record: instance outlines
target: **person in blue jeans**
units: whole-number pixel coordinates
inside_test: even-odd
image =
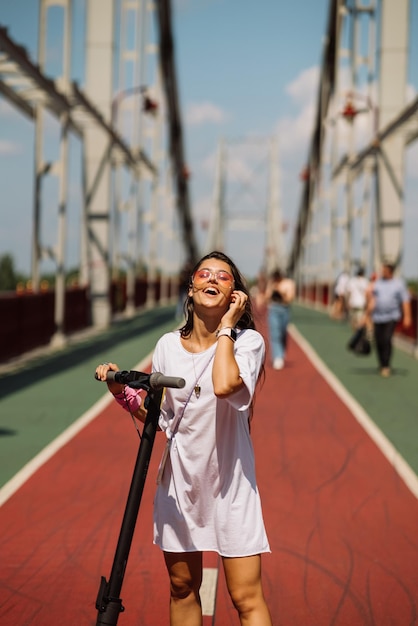
[[[275,269],[272,273],[267,285],[265,295],[267,307],[270,349],[273,368],[279,370],[283,368],[285,364],[286,346],[287,330],[290,318],[290,305],[295,296],[295,284],[293,280],[285,277],[279,269]]]

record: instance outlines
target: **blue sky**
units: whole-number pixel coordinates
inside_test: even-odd
[[[297,214],[300,187],[299,174],[305,163],[315,106],[322,47],[328,11],[328,0],[297,0],[290,2],[267,0],[260,2],[232,0],[185,0],[176,4],[174,27],[179,81],[186,133],[187,154],[192,174],[191,183],[192,200],[198,224],[210,211],[213,195],[216,155],[220,136],[224,138],[228,157],[227,180],[228,215],[246,215],[264,211],[267,200],[268,168],[268,139],[279,135],[282,215],[290,230]],[[226,238],[229,252],[247,274],[256,275],[263,261],[265,243],[263,231],[247,232],[243,230],[229,233]],[[241,192],[249,175],[254,177],[250,190]],[[245,137],[257,138],[254,142]]]
[[[231,215],[239,213],[244,216],[264,211],[267,199],[268,169],[268,140],[274,136],[279,138],[280,201],[283,218],[288,228],[287,240],[291,238],[298,211],[301,188],[299,175],[306,161],[315,110],[322,50],[329,0],[173,0],[175,47],[180,100],[183,118],[186,159],[191,173],[190,193],[199,244],[204,247],[206,232],[202,227],[207,220],[213,200],[216,156],[220,138],[224,138],[228,154],[227,181]],[[31,247],[33,125],[0,99],[0,185],[2,189],[2,207],[0,231],[0,254],[11,251],[19,269],[29,272]],[[34,0],[14,0],[0,3],[0,22],[8,28],[11,36],[36,57],[38,3]],[[244,272],[251,276],[256,275],[263,261],[265,241],[261,230],[246,231],[227,232],[227,250]],[[69,230],[68,265],[77,265],[79,250],[80,191],[71,191]],[[82,40],[84,0],[75,0],[75,33]],[[73,78],[83,83],[81,46],[74,46]],[[71,145],[71,175],[77,178],[80,147],[74,139]],[[46,210],[52,213],[56,210],[53,199]],[[418,78],[415,64],[415,76],[411,79],[416,89]],[[51,182],[51,199],[55,190]],[[50,72],[55,70],[51,61]]]

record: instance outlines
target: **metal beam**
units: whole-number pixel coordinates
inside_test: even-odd
[[[346,166],[353,170],[357,170],[364,162],[368,157],[374,155],[379,149],[386,139],[390,138],[394,134],[403,130],[405,126],[413,120],[414,116],[418,115],[418,96],[414,101],[405,107],[402,111],[386,124],[384,128],[380,130],[368,145],[357,153],[350,159],[347,154],[342,157],[339,163],[333,172],[332,176],[336,177]],[[417,137],[417,133],[411,133],[410,136],[405,137],[405,145],[412,143]]]
[[[158,170],[142,149],[134,151],[127,145],[114,127],[107,121],[96,107],[92,103],[85,94],[81,91],[76,83],[73,83],[71,97],[73,106],[78,106],[81,114],[79,121],[80,124],[85,124],[89,118],[97,124],[107,135],[113,146],[113,150],[118,149],[123,157],[125,164],[135,169],[138,167],[138,162],[143,163],[152,174],[156,174]]]
[[[161,67],[164,87],[167,101],[169,124],[170,152],[172,163],[172,168],[176,186],[177,206],[183,230],[183,238],[190,260],[197,261],[198,251],[194,231],[189,198],[187,168],[184,153],[182,128],[175,65],[175,58],[172,28],[171,0],[156,0],[159,28]]]
[[[95,123],[106,133],[109,140],[120,152],[126,165],[133,168],[138,168],[138,162],[142,163],[152,174],[156,174],[156,167],[142,149],[134,151],[125,143],[111,123],[106,120],[95,105],[80,89],[77,84],[73,81],[69,94],[62,93],[58,88],[55,81],[45,76],[38,66],[29,57],[24,47],[18,45],[9,37],[7,28],[0,26],[0,50],[3,54],[0,58],[0,91],[8,100],[13,102],[23,113],[33,119],[35,106],[40,100],[46,109],[59,118],[66,113],[69,125],[72,131],[81,136],[85,125]]]
[[[303,241],[309,221],[310,203],[314,193],[319,175],[319,171],[323,142],[323,122],[326,116],[331,98],[335,88],[336,80],[338,47],[341,18],[341,0],[330,0],[326,35],[323,49],[320,86],[318,91],[317,104],[317,110],[314,129],[308,155],[307,167],[308,175],[304,183],[294,239],[288,262],[288,273],[294,273],[299,258],[303,251]]]
[[[0,25],[0,50],[2,54],[0,65],[0,83],[2,93],[12,101],[24,113],[33,118],[35,105],[41,101],[45,108],[59,118],[63,115],[71,113],[71,105],[66,96],[59,91],[54,80],[45,76],[39,67],[29,57],[25,48],[16,44],[9,36],[6,28]],[[69,124],[74,132],[81,134],[79,127],[69,117]]]

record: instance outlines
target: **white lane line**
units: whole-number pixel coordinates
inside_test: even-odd
[[[340,398],[353,414],[357,420],[368,434],[391,464],[413,494],[418,498],[418,477],[397,450],[362,407],[329,369],[310,345],[291,323],[288,331],[314,365]]]
[[[73,438],[86,426],[96,418],[114,399],[108,391],[106,394],[99,400],[87,411],[74,422],[32,459],[3,486],[0,490],[0,508],[40,467],[44,464],[57,452]],[[132,368],[139,371],[148,366],[151,360],[152,352],[138,364]]]
[[[200,590],[200,594],[202,606],[202,612],[203,616],[212,616],[214,615],[216,599],[216,594],[218,575],[218,568],[203,568],[203,575],[202,584]]]

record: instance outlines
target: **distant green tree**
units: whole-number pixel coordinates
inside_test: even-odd
[[[21,284],[24,289],[28,281],[28,276],[26,276],[20,272],[16,271],[14,264],[14,260],[11,254],[0,255],[0,291],[15,291],[18,285]],[[68,286],[77,284],[79,275],[79,268],[72,268],[66,272],[66,285]],[[56,277],[55,273],[50,272],[41,274],[41,283],[47,284],[50,289],[54,289],[56,280]]]
[[[410,292],[415,295],[418,293],[418,282],[413,280],[409,280],[407,281]]]
[[[80,273],[78,268],[72,268],[67,271],[66,276],[66,282],[67,286],[73,286],[79,283],[79,275]]]
[[[18,278],[14,266],[14,262],[13,257],[9,254],[5,254],[0,257],[0,291],[10,291],[15,289]]]

